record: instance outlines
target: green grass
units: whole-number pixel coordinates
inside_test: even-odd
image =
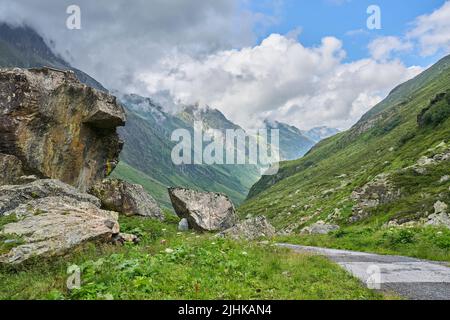
[[[431,227],[423,228],[401,228],[379,229],[368,227],[349,227],[337,231],[327,235],[296,235],[281,237],[277,239],[280,242],[310,246],[369,252],[381,254],[397,255],[414,257],[424,259],[450,262],[450,230],[445,228],[436,229]]]
[[[322,257],[297,254],[271,245],[243,242],[236,242],[216,238],[210,234],[176,233],[176,220],[169,217],[169,224],[140,218],[121,218],[123,232],[132,232],[141,236],[142,241],[137,245],[116,246],[110,245],[90,245],[67,256],[50,261],[39,261],[14,269],[4,267],[0,268],[0,299],[199,299],[384,299],[382,295],[367,289],[356,279],[331,262]],[[70,291],[66,289],[67,268],[75,264],[81,268],[82,288]]]

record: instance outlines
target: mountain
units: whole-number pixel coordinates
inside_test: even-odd
[[[397,224],[422,222],[437,223],[432,213],[440,214],[450,202],[450,181],[449,176],[450,141],[450,56],[447,56],[418,76],[394,89],[385,100],[377,105],[349,130],[321,141],[304,158],[283,163],[277,175],[262,177],[252,188],[246,201],[239,209],[243,216],[264,214],[280,229],[288,229],[295,232],[320,220],[333,222],[345,228],[357,225],[369,225],[378,230],[386,223]]]
[[[195,107],[186,107],[179,113],[174,115],[164,112],[162,107],[155,103],[152,99],[141,97],[137,95],[126,95],[120,99],[127,112],[127,124],[119,132],[125,143],[121,156],[121,161],[114,174],[115,176],[141,184],[161,203],[169,207],[170,203],[167,193],[167,186],[180,186],[225,193],[237,204],[241,203],[245,198],[251,186],[256,182],[260,175],[258,167],[251,165],[186,165],[176,166],[171,159],[172,148],[178,143],[171,141],[172,132],[178,129],[186,129],[193,135],[193,120],[203,120],[204,125],[219,129],[235,129],[239,127],[228,120],[217,110],[208,109],[202,110]]]
[[[280,156],[281,160],[294,160],[299,158],[305,155],[317,142],[305,135],[302,131],[295,127],[287,124],[276,121],[270,121],[266,120],[265,123],[267,129],[278,129],[279,131],[280,143],[279,141]]]
[[[307,131],[302,131],[303,136],[304,135],[316,143],[321,141],[322,140],[330,137],[336,135],[340,131],[334,128],[331,128],[324,126],[321,127],[318,127],[311,129]]]
[[[49,47],[44,40],[36,31],[29,27],[25,26],[14,27],[4,23],[0,23],[0,67],[10,67],[33,68],[46,66],[64,70],[72,70],[80,81],[92,87],[102,91],[107,91],[100,83],[85,73],[73,67],[62,58],[56,55]]]

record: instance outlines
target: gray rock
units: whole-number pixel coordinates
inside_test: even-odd
[[[442,177],[441,176],[440,183],[444,183],[450,180],[450,176],[448,175],[446,175]]]
[[[139,237],[135,235],[131,234],[124,233],[120,233],[113,236],[112,241],[113,243],[120,244],[122,245],[127,243],[138,244],[140,241]]]
[[[233,203],[231,201],[228,197],[222,194],[216,193],[200,192],[182,188],[169,188],[169,195],[175,211],[180,218],[185,218],[189,221],[189,226],[198,231],[223,231],[235,225],[238,220]]]
[[[34,199],[39,199],[49,197],[60,197],[64,196],[83,202],[88,202],[93,204],[98,207],[100,207],[100,200],[89,194],[82,193],[73,187],[57,180],[51,180],[43,179],[45,180],[40,180],[24,185],[12,185],[0,186],[0,216],[2,216],[5,212],[13,209],[22,204]]]
[[[0,130],[1,136],[0,153],[16,156],[22,161],[23,168],[27,170],[24,174],[36,174],[40,177],[46,177],[60,180],[85,191],[94,183],[109,175],[118,162],[118,157],[123,145],[116,131],[116,127],[124,125],[125,115],[123,108],[118,104],[114,96],[98,91],[79,82],[73,72],[56,70],[48,68],[32,69],[0,69]]]
[[[446,213],[447,211],[448,205],[441,201],[438,201],[434,204],[435,214]]]
[[[100,199],[103,208],[109,210],[116,211],[125,215],[130,216],[136,215],[145,217],[154,218],[160,220],[164,220],[164,215],[156,202],[145,190],[142,186],[117,179],[106,179],[101,182],[94,185],[89,191],[93,195]]]
[[[9,185],[16,184],[20,176],[24,175],[23,174],[22,162],[16,157],[11,155],[1,154],[0,152],[0,185]]]
[[[17,222],[6,224],[1,231],[0,235],[5,238],[18,239],[17,245],[8,252],[0,256],[0,263],[18,265],[32,258],[46,258],[64,254],[85,243],[95,241],[103,242],[110,241],[114,235],[119,233],[118,213],[102,210],[91,202],[83,202],[70,197],[62,196],[59,197],[49,197],[29,201],[16,207],[12,210],[4,213],[6,215],[16,215]]]
[[[182,218],[184,219],[181,219],[178,225],[178,230],[182,232],[188,231],[189,229],[189,223],[187,219],[186,218]]]
[[[327,234],[329,233],[340,229],[341,228],[337,225],[326,224],[326,223],[322,221],[318,221],[310,226],[303,229],[302,228],[301,234]]]
[[[219,236],[232,238],[238,240],[238,239],[255,240],[260,238],[269,237],[274,237],[276,234],[276,230],[265,217],[260,216],[243,221],[232,227],[220,233],[219,232]]]

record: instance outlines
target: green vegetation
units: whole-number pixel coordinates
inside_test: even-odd
[[[383,254],[398,255],[415,257],[425,259],[450,262],[450,230],[445,228],[433,228],[429,227],[425,228],[392,228],[380,229],[362,226],[356,227],[354,226],[341,229],[326,235],[311,235],[307,236],[299,235],[281,237],[276,240],[293,244],[299,244],[309,246],[325,247],[357,251],[362,251]]]
[[[358,250],[409,255],[419,257],[448,260],[449,248],[429,240],[432,229],[417,229],[413,231],[397,231],[403,233],[414,232],[408,244],[395,244],[383,235],[387,232],[382,228],[388,222],[394,220],[401,224],[411,221],[419,221],[434,212],[433,204],[439,200],[450,205],[450,181],[441,179],[450,173],[449,160],[438,161],[418,171],[408,167],[415,165],[422,156],[432,158],[436,155],[449,152],[450,148],[450,105],[447,93],[450,87],[450,55],[416,78],[396,88],[387,98],[368,113],[350,130],[323,141],[311,150],[304,158],[282,163],[278,175],[264,177],[252,188],[246,201],[239,209],[240,217],[266,215],[278,230],[293,227],[294,235],[305,227],[320,220],[339,224],[342,229],[338,236],[295,236],[285,240],[306,244],[339,247]],[[349,219],[354,213],[352,209],[358,201],[352,198],[352,193],[370,182],[381,173],[387,174],[393,191],[399,193],[394,199],[367,210],[367,215],[356,222]],[[450,236],[448,232],[444,232],[438,242],[448,243]]]
[[[175,220],[164,223],[140,218],[122,218],[120,222],[124,232],[130,232],[141,235],[141,242],[137,245],[116,246],[91,244],[67,257],[57,259],[50,262],[31,262],[25,266],[13,269],[4,267],[0,268],[0,299],[256,299],[383,299],[382,295],[364,288],[361,283],[337,266],[326,259],[318,256],[296,254],[285,249],[278,248],[269,244],[241,243],[220,239],[208,234],[177,233]],[[81,267],[81,288],[70,291],[66,290],[67,268],[74,265]]]

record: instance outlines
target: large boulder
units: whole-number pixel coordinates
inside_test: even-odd
[[[238,220],[233,203],[231,201],[228,197],[220,193],[200,192],[183,188],[169,188],[169,195],[175,211],[180,218],[185,218],[189,221],[189,226],[194,229],[200,231],[223,231],[235,225]]]
[[[91,88],[79,82],[72,71],[61,71],[48,68],[24,70],[16,68],[14,69],[0,69],[0,153],[15,156],[20,160],[26,175],[35,175],[41,178],[57,179],[85,191],[95,182],[101,180],[115,168],[122,145],[115,128],[124,125],[125,115],[123,108],[116,103],[115,97]]]
[[[102,206],[105,209],[119,212],[128,216],[132,216],[136,215],[146,217],[164,220],[164,216],[156,201],[146,192],[142,186],[136,184],[132,184],[118,179],[106,179],[101,182],[94,185],[89,192],[101,200]]]
[[[8,218],[8,222],[0,231],[0,263],[15,265],[20,264],[32,258],[46,258],[64,254],[88,241],[109,241],[119,232],[118,213],[102,210],[91,202],[83,202],[67,196],[60,197],[47,197],[40,199],[32,200],[18,206],[12,210],[4,213],[3,219]]]
[[[0,186],[0,217],[8,211],[12,210],[22,204],[25,204],[32,200],[49,197],[69,197],[81,202],[88,202],[100,208],[100,200],[89,194],[82,193],[75,188],[60,181],[56,180],[38,180],[29,184],[17,185],[10,185]]]
[[[276,236],[276,230],[265,217],[261,216],[262,217],[257,217],[248,219],[239,223],[231,228],[219,233],[219,236],[232,238],[237,240],[241,239],[250,240],[255,240],[261,238],[270,238]]]

